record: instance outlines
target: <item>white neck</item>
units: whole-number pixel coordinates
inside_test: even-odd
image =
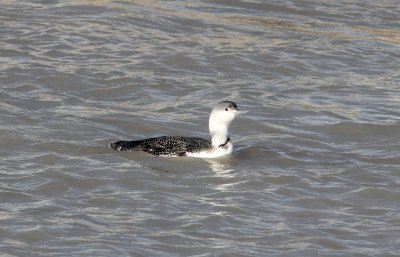
[[[221,145],[225,144],[227,140],[229,133],[228,128],[229,130],[229,126],[232,121],[234,117],[234,115],[226,115],[228,114],[221,111],[212,111],[209,120],[209,128],[211,137],[212,147],[217,148]]]

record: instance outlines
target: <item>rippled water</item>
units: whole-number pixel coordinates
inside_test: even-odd
[[[398,1],[250,1],[95,1],[9,1],[0,1],[0,115],[1,170],[0,175],[0,251],[3,256],[376,256],[400,256],[400,151],[400,9]],[[237,118],[230,129],[235,148],[233,156],[214,160],[187,158],[159,158],[137,153],[119,153],[106,148],[108,143],[120,139],[134,139],[162,135],[178,135],[208,137],[208,116],[212,106],[222,99],[235,101],[247,114]]]

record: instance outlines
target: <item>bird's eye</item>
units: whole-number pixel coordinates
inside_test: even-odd
[[[225,111],[228,111],[228,108],[225,108]]]

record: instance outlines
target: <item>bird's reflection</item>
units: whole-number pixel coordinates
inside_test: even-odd
[[[217,184],[215,188],[215,189],[220,191],[221,192],[225,192],[230,191],[236,182],[237,182],[235,178],[235,177],[239,175],[237,173],[233,167],[233,158],[226,157],[228,158],[210,159],[206,160],[209,164],[210,169],[215,173],[214,177],[217,178],[222,179],[221,183]]]
[[[209,164],[210,169],[215,172],[218,177],[231,177],[235,176],[233,172],[234,170],[232,167],[233,162],[232,158],[227,157],[227,158],[210,159],[206,159],[206,160]]]

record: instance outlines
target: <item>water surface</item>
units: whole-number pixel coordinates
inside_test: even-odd
[[[400,177],[400,87],[400,21],[398,1],[194,1],[10,1],[0,2],[0,115],[0,147],[1,159],[0,182],[0,250],[5,256],[347,256],[398,256],[400,249]],[[175,135],[208,137],[208,115],[213,105],[220,100],[232,100],[249,113],[237,118],[231,126],[231,137],[236,147],[232,156],[213,160],[186,158],[159,158],[137,153],[119,153],[106,148],[109,142],[121,139],[135,139],[163,135]]]

